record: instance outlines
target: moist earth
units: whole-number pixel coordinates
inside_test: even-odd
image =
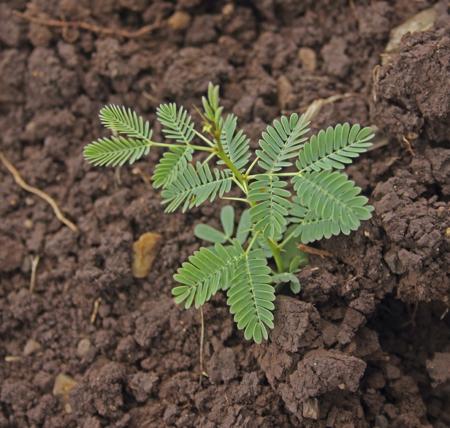
[[[420,1],[303,2],[274,0],[229,2],[192,0],[164,1],[11,0],[0,4],[0,141],[1,152],[15,165],[26,181],[53,196],[80,230],[77,234],[61,224],[43,201],[20,189],[2,166],[0,176],[0,427],[246,427],[302,426],[307,427],[445,427],[450,425],[449,230],[450,159],[449,136],[449,20],[445,2]],[[277,299],[276,324],[268,343],[258,346],[245,342],[234,326],[222,295],[204,306],[205,336],[203,379],[199,382],[200,313],[176,307],[170,296],[173,271],[200,245],[191,232],[198,222],[217,224],[217,206],[206,205],[187,214],[163,215],[158,195],[147,182],[160,153],[152,152],[149,158],[119,171],[96,169],[82,160],[82,146],[103,133],[97,119],[98,109],[107,102],[133,106],[153,123],[156,105],[165,100],[180,102],[193,111],[209,81],[221,84],[224,109],[236,113],[254,145],[264,125],[282,112],[303,111],[316,99],[342,95],[337,101],[323,105],[313,121],[312,130],[344,121],[376,125],[380,131],[376,147],[347,170],[375,206],[374,216],[356,232],[316,244],[331,256],[310,256],[310,264],[298,275],[303,289],[297,297],[286,292]],[[440,16],[430,30],[406,35],[388,64],[381,66],[381,57],[392,29],[416,13],[435,4]],[[17,17],[15,10],[46,18],[90,22],[104,28],[133,28],[156,25],[151,33],[138,38],[104,35],[82,29],[43,26]],[[131,272],[132,243],[147,231],[162,234],[159,254],[147,279],[134,279]],[[32,260],[39,256],[34,292],[29,290]],[[155,135],[161,134],[155,121]]]

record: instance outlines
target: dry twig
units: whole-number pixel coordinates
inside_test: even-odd
[[[114,183],[115,181],[116,188],[120,188],[122,184],[121,173],[121,167],[116,167],[114,173]]]
[[[40,259],[39,255],[38,255],[31,258],[31,273],[30,284],[29,288],[30,292],[34,292],[35,287],[36,283],[36,277],[37,269]]]
[[[298,246],[299,250],[300,250],[308,254],[317,255],[321,257],[322,258],[327,257],[331,257],[334,255],[329,252],[325,250],[316,249],[316,248],[308,246],[303,244],[299,244]]]
[[[405,136],[403,136],[402,141],[405,148],[408,153],[413,157],[415,157],[415,153],[412,147],[410,140]]]
[[[28,192],[36,195],[47,202],[52,208],[58,220],[64,224],[70,229],[74,232],[77,232],[78,230],[77,226],[65,217],[62,213],[54,199],[46,193],[41,190],[26,183],[21,176],[17,170],[0,151],[0,160],[11,174],[18,185],[23,189]]]
[[[22,360],[22,357],[20,356],[16,356],[8,355],[4,357],[4,361],[7,362],[17,362]]]
[[[49,27],[60,28],[65,29],[69,28],[82,29],[99,34],[115,36],[120,36],[126,38],[138,38],[150,33],[160,27],[160,21],[153,24],[144,26],[137,30],[132,31],[118,28],[106,28],[98,25],[80,21],[66,21],[34,16],[18,11],[14,11],[14,14],[19,17],[30,22]]]
[[[204,319],[203,308],[201,307],[199,308],[200,316],[201,329],[200,334],[200,341],[199,358],[200,370],[199,381],[199,385],[201,385],[203,376],[207,376],[207,375],[204,370],[204,358],[203,354],[204,350],[204,334],[205,330],[204,325]]]
[[[94,324],[96,320],[98,313],[99,308],[102,300],[100,299],[102,298],[98,298],[94,301],[93,308],[93,309],[90,320],[91,324]]]
[[[337,94],[326,98],[322,98],[314,100],[304,111],[304,115],[306,116],[307,120],[311,121],[320,111],[323,106],[334,103],[342,99],[353,97],[359,95],[355,93],[345,93],[343,94]]]

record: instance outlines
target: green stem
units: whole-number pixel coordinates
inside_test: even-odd
[[[208,156],[203,162],[203,165],[207,164],[215,155],[214,151],[213,153],[212,151]]]
[[[301,171],[293,172],[281,173],[273,172],[267,173],[268,175],[282,177],[289,177],[298,176],[302,174],[303,170]],[[250,179],[254,179],[256,176],[257,175],[250,175],[246,178]]]
[[[249,204],[251,203],[246,199],[245,198],[233,197],[228,197],[224,196],[224,197],[221,198],[225,200],[230,200],[242,202]]]
[[[220,130],[217,130],[215,137],[215,141],[216,145],[217,155],[225,164],[232,172],[241,185],[245,188],[246,179],[242,173],[238,170],[226,153],[223,147],[220,137]]]
[[[259,234],[259,232],[255,232],[252,238],[249,243],[247,248],[246,251],[247,255],[249,253],[252,247],[256,241],[257,238]]]
[[[157,147],[162,147],[166,148],[175,147],[185,148],[187,146],[184,144],[176,144],[160,143],[152,141],[148,141],[148,144],[151,148],[152,146]],[[213,149],[209,147],[193,145],[189,144],[188,146],[195,150],[204,151],[212,153]]]
[[[250,176],[249,175],[253,168],[256,164],[259,159],[260,158],[256,157],[251,164],[245,173],[246,176]]]
[[[283,261],[281,255],[281,249],[275,242],[270,239],[267,239],[267,242],[273,255],[278,272],[280,273],[284,272],[284,266]]]
[[[216,123],[213,123],[215,128],[213,134],[214,142],[211,141],[202,134],[194,129],[194,133],[211,147],[211,149],[202,147],[203,150],[212,151],[216,153],[217,155],[225,164],[232,172],[241,185],[245,188],[245,184],[246,180],[242,173],[237,169],[233,163],[229,158],[226,153],[221,142],[221,130]]]
[[[277,244],[277,243],[270,239],[266,238],[266,241],[271,251],[277,267],[278,272],[281,273],[285,271],[282,257],[281,252],[282,247]],[[248,200],[246,201],[249,203],[250,207],[254,207],[255,203]],[[251,177],[247,177],[247,179],[249,178]],[[252,243],[254,242],[252,239]],[[256,235],[257,236],[258,232]]]
[[[195,150],[209,152],[213,153],[213,149],[209,147],[201,146],[197,145],[193,145],[189,144],[190,147]],[[182,144],[181,147],[184,147]]]
[[[244,186],[245,184],[245,178],[242,173],[238,170],[229,158],[223,149],[222,144],[218,142],[217,145],[217,154],[218,156],[232,172],[233,174],[240,183]]]
[[[291,232],[281,243],[280,245],[279,243],[279,248],[282,249],[289,241],[295,234],[295,230]]]
[[[196,135],[210,146],[213,147],[215,146],[213,142],[212,142],[202,134],[196,130],[194,128],[193,130]]]
[[[283,176],[287,177],[291,176],[295,176],[300,174],[300,171],[296,171],[298,172],[294,172],[278,173],[272,173],[272,175]]]
[[[238,186],[245,195],[247,195],[247,193],[248,193],[243,185],[238,181],[236,177],[233,176],[232,179],[234,183]]]

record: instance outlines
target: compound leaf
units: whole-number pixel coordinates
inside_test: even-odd
[[[195,134],[194,129],[194,124],[191,117],[183,106],[178,107],[175,103],[170,103],[168,104],[161,104],[157,109],[157,117],[163,128],[162,130],[166,138],[173,139],[181,143],[189,144],[193,139]]]
[[[121,166],[128,162],[131,164],[138,160],[149,153],[151,145],[151,142],[144,140],[140,140],[122,137],[123,136],[112,136],[108,138],[100,138],[84,147],[84,157],[91,163],[96,166]]]
[[[319,218],[315,212],[303,206],[300,201],[300,198],[294,196],[293,205],[290,215],[292,216],[288,219],[294,224],[293,236],[298,237],[303,244],[306,244],[324,238],[329,238],[334,235],[338,235],[341,231],[339,222],[328,219]]]
[[[166,187],[174,181],[180,172],[184,170],[192,159],[193,150],[188,146],[183,147],[170,147],[168,151],[165,152],[156,166],[153,175],[153,187],[155,188]]]
[[[300,118],[296,113],[292,113],[289,118],[283,116],[278,120],[274,120],[274,122],[266,128],[259,143],[261,150],[257,150],[256,153],[259,158],[259,166],[270,173],[275,172],[292,165],[291,159],[298,156],[299,151],[306,139],[302,137],[308,130],[308,122],[303,114]]]
[[[220,129],[222,120],[221,116],[223,109],[219,104],[219,85],[214,85],[209,81],[207,95],[202,97],[202,102],[206,119]]]
[[[357,123],[351,127],[347,122],[343,124],[339,124],[334,127],[328,127],[326,131],[322,129],[317,135],[313,135],[308,142],[304,146],[299,155],[296,165],[300,172],[308,172],[337,169],[343,169],[362,153],[366,152],[372,145],[370,141],[374,136],[373,130],[369,127],[362,128]]]
[[[99,115],[101,123],[106,127],[115,132],[126,135],[132,139],[137,139],[150,140],[152,133],[149,122],[145,120],[134,111],[123,106],[113,105],[108,105],[101,108]]]
[[[200,307],[207,301],[220,289],[226,289],[229,287],[234,268],[238,261],[243,256],[243,249],[235,240],[232,245],[224,246],[217,242],[214,247],[208,248],[201,248],[189,257],[188,261],[183,263],[173,278],[180,284],[171,290],[177,304],[184,303],[186,309],[190,307],[194,304],[196,308]]]
[[[231,281],[231,285],[226,293],[228,297],[227,302],[230,307],[230,311],[234,316],[234,320],[237,324],[238,329],[244,330],[244,337],[248,340],[253,339],[256,343],[260,343],[268,338],[268,329],[273,329],[273,312],[274,308],[275,292],[274,288],[271,284],[271,270],[267,265],[267,261],[261,249],[253,249],[249,253],[245,252],[235,265],[235,272]]]
[[[361,220],[369,220],[373,207],[367,204],[368,199],[360,195],[361,189],[344,174],[337,172],[322,171],[303,174],[293,178],[294,187],[298,196],[296,217],[301,218],[301,211],[304,210],[304,219],[302,224],[304,228],[308,224],[309,229],[304,229],[302,233],[302,241],[306,243],[324,237],[329,237],[340,232],[347,234],[359,227]]]
[[[250,155],[250,151],[249,140],[242,130],[236,132],[237,126],[237,117],[231,114],[226,116],[226,118],[223,124],[221,134],[221,142],[225,152],[238,170],[242,170],[248,163]],[[224,164],[221,160],[219,163]]]
[[[249,188],[248,199],[255,205],[249,209],[252,221],[255,225],[255,230],[262,232],[264,237],[273,239],[283,232],[287,222],[287,216],[292,203],[289,201],[290,193],[286,188],[287,183],[281,180],[277,176],[266,174],[255,175],[255,180],[250,183]]]
[[[230,190],[232,183],[232,178],[229,172],[216,169],[211,170],[208,164],[202,164],[198,162],[195,168],[192,164],[188,164],[186,168],[178,174],[174,181],[162,191],[163,204],[167,204],[166,212],[174,212],[181,204],[183,213],[188,209],[198,206],[207,200],[213,201],[218,196],[222,197],[222,195]]]

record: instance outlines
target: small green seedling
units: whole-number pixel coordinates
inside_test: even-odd
[[[197,251],[180,267],[174,277],[178,285],[171,290],[177,304],[200,307],[220,290],[226,291],[228,305],[239,330],[244,330],[245,338],[259,343],[268,338],[268,331],[273,328],[275,292],[284,283],[289,283],[292,292],[298,293],[301,287],[296,274],[307,262],[306,256],[297,249],[299,243],[308,243],[342,233],[347,234],[359,228],[361,220],[369,220],[373,209],[353,181],[339,171],[372,146],[373,130],[346,123],[336,125],[307,138],[308,119],[295,113],[276,120],[262,133],[258,149],[252,152],[247,136],[237,126],[237,118],[232,114],[224,115],[219,102],[219,87],[209,84],[207,96],[202,98],[202,132],[198,131],[186,109],[173,103],[159,105],[157,115],[167,142],[153,141],[149,123],[132,110],[114,105],[105,106],[100,112],[100,121],[114,133],[110,137],[98,139],[85,147],[84,154],[87,160],[97,166],[122,166],[127,162],[131,164],[149,153],[152,147],[166,149],[154,171],[153,187],[162,189],[162,200],[166,212],[172,212],[180,208],[183,212],[219,197],[246,205],[235,230],[235,214],[233,206],[222,207],[220,218],[223,231],[202,224],[195,226],[195,236],[212,244]],[[205,152],[208,156],[202,161],[194,161],[194,152]],[[235,187],[242,195],[226,196]]]

